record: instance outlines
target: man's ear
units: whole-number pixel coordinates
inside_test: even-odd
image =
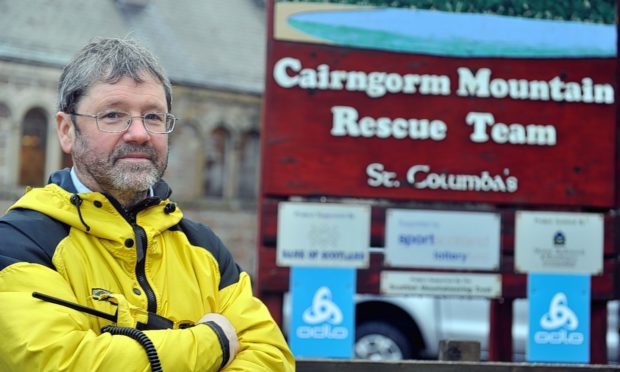
[[[71,115],[63,112],[58,112],[56,115],[57,133],[62,151],[68,154],[71,154],[71,152],[75,137],[75,130],[76,130],[72,121]]]

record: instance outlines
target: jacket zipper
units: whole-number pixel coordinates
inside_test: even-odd
[[[136,223],[136,216],[139,211],[158,203],[160,199],[156,198],[151,198],[147,199],[132,209],[132,211],[128,211],[122,206],[111,196],[107,196],[110,201],[131,225],[134,232],[136,248],[136,253],[137,259],[135,271],[137,281],[147,297],[147,310],[155,315],[157,311],[157,300],[154,292],[146,277],[145,267],[146,265],[146,252],[148,244],[146,234],[143,228]]]
[[[157,301],[153,290],[147,280],[145,271],[146,259],[147,241],[146,234],[143,228],[133,222],[131,223],[136,237],[136,252],[137,256],[136,271],[136,276],[137,280],[147,297],[147,310],[152,313],[157,313]]]

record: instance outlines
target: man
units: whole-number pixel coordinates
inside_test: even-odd
[[[144,371],[148,370],[185,371],[214,371],[223,368],[236,371],[294,371],[294,360],[281,332],[265,307],[252,293],[249,276],[234,263],[230,253],[208,227],[186,219],[175,203],[169,200],[170,190],[161,177],[167,165],[169,135],[177,121],[171,113],[171,86],[154,56],[131,40],[101,39],[86,45],[64,69],[59,82],[59,111],[56,115],[57,133],[63,151],[71,154],[74,166],[52,174],[47,187],[31,189],[12,206],[0,222],[0,371]]]

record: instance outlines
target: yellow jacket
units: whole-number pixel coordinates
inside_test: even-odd
[[[100,193],[76,193],[67,169],[55,173],[46,187],[32,189],[13,205],[0,222],[0,371],[150,371],[150,365],[143,347],[130,337],[102,332],[102,326],[111,325],[141,328],[155,348],[164,371],[216,371],[222,363],[223,353],[216,334],[209,326],[199,325],[184,328],[184,324],[196,322],[207,312],[221,313],[231,321],[239,335],[240,351],[226,371],[294,371],[294,360],[280,330],[265,307],[252,293],[249,276],[235,264],[230,253],[208,227],[185,219],[176,205],[168,200],[170,192],[163,180],[154,187],[155,195],[131,211],[125,211],[115,200]],[[58,304],[32,297],[32,292],[37,292],[117,316],[116,322]],[[155,313],[170,320],[173,328],[157,329]]]

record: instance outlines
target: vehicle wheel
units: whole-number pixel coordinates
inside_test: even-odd
[[[412,354],[410,345],[403,333],[394,326],[385,322],[380,322],[372,321],[360,324],[356,329],[356,341],[354,347],[355,357],[360,359],[379,360],[393,360],[410,359]]]

